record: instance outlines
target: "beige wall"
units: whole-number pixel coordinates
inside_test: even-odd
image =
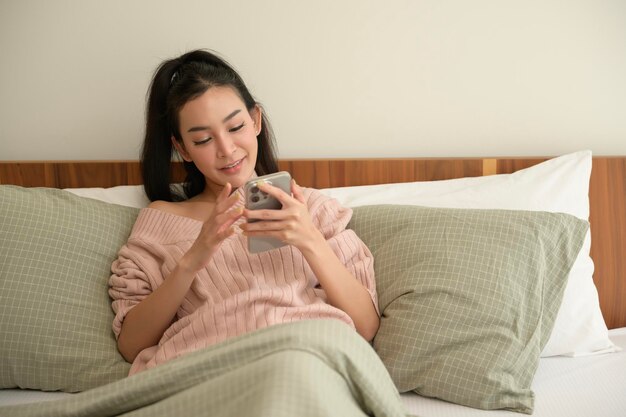
[[[139,0],[82,1],[56,0],[0,0],[0,159],[137,159],[141,139],[145,94],[152,71],[160,61],[193,48],[205,47],[217,50],[239,69],[255,96],[264,104],[276,130],[281,157],[309,157],[554,155],[587,148],[598,154],[626,154],[626,0],[427,0],[203,1]]]

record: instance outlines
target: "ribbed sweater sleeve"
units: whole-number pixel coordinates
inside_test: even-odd
[[[322,232],[332,250],[346,268],[368,291],[377,312],[379,314],[374,272],[374,261],[373,256],[368,248],[357,235],[354,231],[346,228],[352,216],[352,209],[341,206],[337,200],[326,196],[314,189],[306,189],[305,194],[310,212],[318,229]]]
[[[116,338],[119,337],[123,320],[128,312],[162,283],[164,279],[176,265],[178,257],[185,253],[199,232],[200,223],[186,218],[171,215],[162,211],[151,209],[143,209],[137,219],[128,241],[118,252],[118,257],[112,264],[111,270],[112,274],[109,280],[109,294],[113,301],[112,306],[115,316],[112,327]]]

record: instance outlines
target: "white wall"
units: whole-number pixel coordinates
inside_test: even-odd
[[[137,159],[141,141],[145,94],[151,74],[160,61],[200,46],[218,51],[240,70],[254,95],[264,104],[276,130],[281,157],[515,156],[555,155],[586,148],[603,155],[626,155],[626,0],[427,0],[203,1],[139,0],[0,0],[0,160],[61,159]]]

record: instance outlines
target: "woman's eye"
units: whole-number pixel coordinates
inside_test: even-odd
[[[194,141],[194,144],[197,145],[201,145],[207,143],[213,139],[209,137],[209,138],[204,139],[202,140]]]
[[[238,131],[244,127],[245,123],[244,123],[240,124],[240,125],[230,129],[229,131],[231,132],[235,132]]]

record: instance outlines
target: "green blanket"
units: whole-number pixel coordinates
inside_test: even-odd
[[[406,412],[395,387],[382,363],[370,345],[346,324],[335,320],[307,320],[266,328],[187,355],[162,365],[116,382],[56,401],[0,408],[0,416],[89,416],[231,416],[235,417],[258,416],[284,417],[331,416],[405,416]]]

